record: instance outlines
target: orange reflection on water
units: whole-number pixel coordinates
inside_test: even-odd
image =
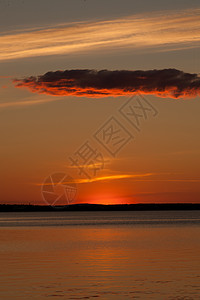
[[[2,299],[11,299],[22,298],[30,293],[33,298],[41,299],[48,297],[62,296],[68,299],[76,297],[99,297],[103,299],[129,299],[134,296],[146,300],[150,294],[153,299],[170,299],[181,294],[188,297],[198,297],[199,293],[198,284],[199,280],[200,250],[200,240],[196,237],[200,236],[200,228],[196,226],[116,226],[108,225],[94,226],[40,227],[31,227],[5,228],[0,230],[0,239],[1,243],[0,250],[1,269],[0,273],[2,282],[0,292]],[[105,218],[102,213],[102,220]],[[77,218],[81,217],[77,213]]]

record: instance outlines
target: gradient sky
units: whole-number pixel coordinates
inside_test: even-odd
[[[1,203],[21,203],[44,204],[41,192],[42,183],[51,174],[59,172],[71,175],[77,184],[78,192],[75,202],[106,203],[171,202],[200,202],[200,142],[199,138],[200,124],[199,118],[200,104],[200,96],[176,98],[168,97],[163,98],[151,93],[143,95],[156,114],[150,113],[146,120],[141,119],[140,132],[123,117],[119,110],[130,99],[131,95],[114,96],[93,98],[84,96],[78,97],[67,95],[62,96],[33,92],[25,88],[16,88],[12,80],[42,75],[50,71],[77,69],[114,70],[157,70],[173,68],[188,73],[199,74],[200,64],[199,58],[200,50],[200,8],[199,1],[146,1],[127,1],[67,0],[19,1],[0,1],[0,87],[1,175]],[[133,138],[113,157],[93,136],[111,117],[117,120]],[[104,157],[104,167],[88,180],[84,175],[80,175],[77,168],[72,166],[69,157],[73,157],[78,149],[88,140]]]

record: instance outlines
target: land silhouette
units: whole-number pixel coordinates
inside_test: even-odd
[[[24,212],[39,211],[52,211],[56,209],[64,211],[142,211],[175,210],[200,210],[200,203],[153,203],[145,204],[147,203],[129,204],[117,204],[113,205],[93,204],[84,203],[82,204],[75,204],[60,206],[37,205],[33,205],[29,204],[30,205],[20,204],[0,204],[0,212],[16,212],[20,211]]]

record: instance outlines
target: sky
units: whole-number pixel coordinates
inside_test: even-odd
[[[58,205],[72,203],[95,203],[108,204],[131,203],[153,203],[200,202],[200,144],[199,137],[200,123],[199,119],[200,103],[200,6],[199,1],[147,1],[111,0],[107,1],[87,0],[49,0],[35,1],[0,1],[0,116],[1,203],[36,204]]]

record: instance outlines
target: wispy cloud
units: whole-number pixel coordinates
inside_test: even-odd
[[[76,183],[88,183],[102,181],[108,181],[122,179],[140,178],[146,177],[154,175],[153,173],[144,173],[142,174],[126,174],[116,175],[112,175],[97,177],[90,179],[91,180],[85,179],[80,179],[76,180]]]
[[[119,49],[124,48],[146,48],[153,47],[163,51],[163,49],[170,50],[183,49],[189,47],[195,47],[200,46],[200,8],[180,11],[166,11],[154,13],[133,15],[131,16],[112,20],[96,21],[92,22],[68,23],[51,27],[32,29],[20,32],[16,31],[4,33],[0,37],[0,61],[6,60],[23,58],[28,57],[53,55],[75,53],[82,51],[90,51],[105,48]]]
[[[49,99],[43,98],[45,99],[36,99],[20,101],[10,102],[6,102],[0,103],[0,109],[12,107],[18,107],[29,106],[38,104],[42,104],[44,103],[56,101],[56,99],[50,98],[51,99],[47,98]]]
[[[14,84],[20,88],[27,88],[32,92],[57,96],[69,96],[67,95],[93,97],[120,96],[134,94],[134,93],[151,94],[162,97],[170,97],[174,98],[185,97],[194,97],[200,94],[200,77],[196,74],[185,73],[185,72],[174,69],[154,70],[144,71],[140,70],[136,71],[120,70],[113,71],[105,70],[98,71],[85,69],[87,70],[70,70],[51,72],[35,77],[31,76],[23,79],[15,79]]]
[[[144,177],[152,176],[155,174],[153,173],[143,173],[141,174],[125,174],[111,175],[96,177],[89,179],[77,179],[73,180],[73,183],[89,183],[101,181],[110,181],[122,179],[132,179]],[[39,186],[48,185],[52,185],[52,182],[51,182],[43,184],[39,183],[35,184]],[[71,183],[71,180],[70,182],[66,182],[62,181],[63,186],[65,183],[66,185]],[[54,182],[54,185],[58,184],[60,182]]]
[[[62,181],[62,185],[79,184],[85,184],[98,182],[102,182],[120,180],[128,180],[132,179],[137,182],[174,182],[193,183],[199,183],[200,179],[196,178],[197,179],[180,179],[182,178],[174,179],[167,179],[169,178],[163,179],[158,179],[156,178],[148,179],[148,177],[156,177],[154,176],[161,174],[159,173],[141,173],[139,174],[123,174],[111,175],[95,177],[90,179],[86,179],[82,178],[73,179],[73,181]],[[52,182],[51,180],[50,182],[40,183],[34,183],[34,185],[39,186],[48,186],[48,185],[52,186]],[[60,182],[54,182],[53,184],[55,185],[60,184]]]

